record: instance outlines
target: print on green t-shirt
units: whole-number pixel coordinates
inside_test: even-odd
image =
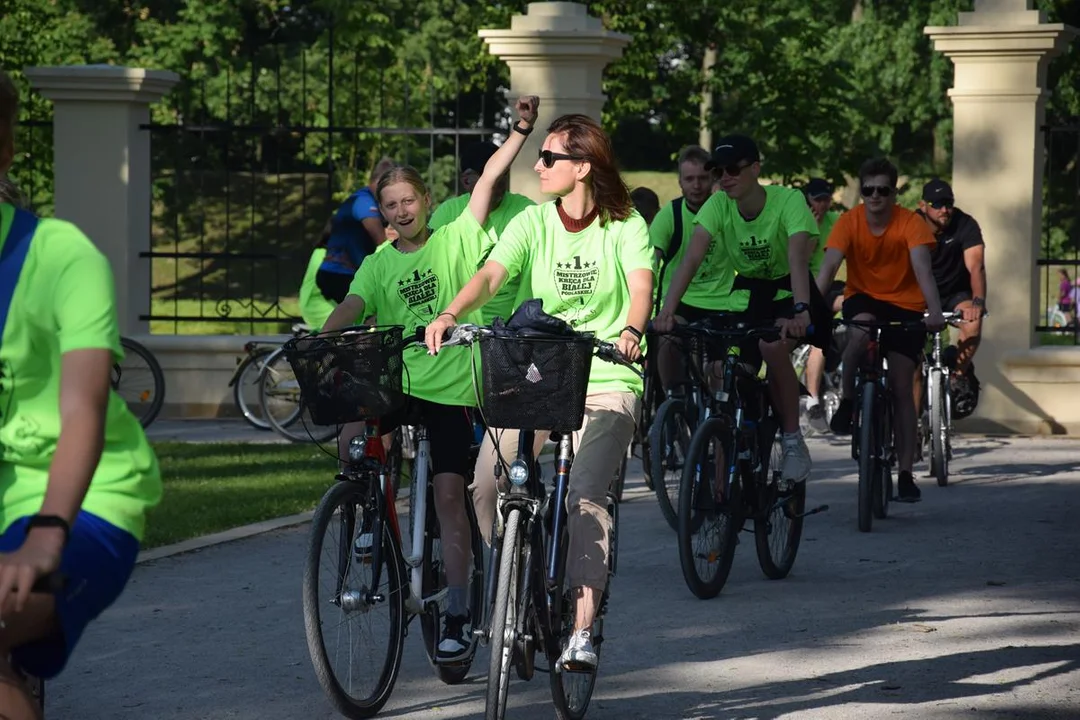
[[[790,275],[788,259],[788,239],[794,234],[804,232],[816,239],[818,232],[817,223],[801,191],[776,185],[764,186],[766,201],[762,210],[756,218],[748,221],[741,216],[735,201],[722,192],[715,193],[698,212],[696,222],[710,232],[713,238],[713,244],[718,246],[731,263],[735,272],[756,279],[778,279]],[[776,294],[777,299],[791,296],[789,291],[781,291]]]
[[[375,315],[378,325],[404,325],[406,338],[412,336],[416,328],[431,323],[474,275],[491,241],[467,207],[456,220],[432,232],[424,246],[415,252],[405,253],[393,247],[367,258],[352,281],[349,293],[360,297],[365,303],[364,316]],[[404,353],[405,372],[403,386],[409,394],[421,399],[448,405],[475,405],[469,349],[462,347],[445,348],[436,356],[429,355],[425,346],[410,346]],[[480,324],[483,320],[478,312],[459,318],[459,322]]]
[[[522,195],[507,192],[497,207],[492,210],[483,226],[490,236],[493,232],[495,242],[501,236],[510,220],[524,209],[536,205],[532,199]],[[481,313],[485,324],[490,324],[497,316],[507,320],[515,308],[520,290],[520,282],[508,280],[488,303],[482,308]],[[429,227],[433,230],[454,221],[467,207],[472,193],[467,193],[445,200],[429,218]]]
[[[710,244],[706,255],[683,295],[682,302],[691,306],[708,310],[729,311],[745,309],[748,295],[745,291],[732,291],[731,287],[734,277],[734,270],[724,256],[716,251],[715,241]],[[650,245],[666,254],[671,242],[674,229],[674,203],[668,203],[658,213],[649,227]],[[696,214],[690,211],[684,201],[681,205],[682,219],[682,243],[663,272],[663,284],[669,287],[671,281],[685,254],[694,231]],[[666,293],[667,287],[663,287],[660,292]]]
[[[644,221],[636,211],[627,220],[609,222],[602,228],[598,219],[581,232],[570,232],[562,225],[555,202],[549,202],[523,210],[510,224],[492,251],[489,260],[502,265],[510,277],[521,276],[532,297],[541,299],[545,312],[567,321],[576,331],[594,333],[598,339],[615,342],[626,325],[630,302],[627,274],[637,270],[653,270],[648,232]],[[631,369],[594,359],[590,371],[589,393],[642,391],[641,379]]]
[[[116,359],[122,358],[112,273],[108,260],[76,226],[58,219],[40,220],[14,293],[0,345],[0,478],[0,533],[17,519],[39,512],[45,496],[49,470],[60,434],[60,371],[62,354],[78,350],[109,350]],[[117,393],[110,391],[105,416],[102,454],[81,508],[142,540],[147,510],[160,502],[162,487],[157,460],[137,419]],[[0,249],[6,241],[15,212],[11,205],[0,203]]]
[[[337,304],[326,298],[318,287],[316,279],[318,271],[326,254],[326,248],[320,247],[314,249],[309,259],[309,263],[300,287],[298,301],[301,317],[306,324],[317,330],[321,328],[335,308]]]

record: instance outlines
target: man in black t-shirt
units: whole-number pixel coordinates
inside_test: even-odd
[[[984,261],[984,243],[980,228],[976,220],[956,207],[952,189],[944,180],[933,179],[924,186],[918,212],[925,217],[937,239],[937,247],[932,256],[932,267],[942,304],[942,310],[962,312],[965,320],[959,327],[958,357],[956,364],[956,372],[967,374],[981,337],[981,320],[986,304],[987,282]]]

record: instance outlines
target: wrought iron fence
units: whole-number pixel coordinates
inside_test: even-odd
[[[1042,249],[1038,263],[1041,268],[1041,303],[1044,313],[1036,328],[1043,344],[1080,344],[1080,332],[1077,327],[1077,302],[1080,298],[1080,225],[1080,118],[1069,122],[1050,124],[1043,127],[1045,147],[1045,170]]]

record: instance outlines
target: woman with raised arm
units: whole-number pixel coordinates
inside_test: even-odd
[[[591,332],[599,339],[615,343],[626,357],[635,361],[641,354],[640,342],[650,314],[653,282],[652,259],[646,223],[634,209],[629,191],[616,169],[610,140],[594,120],[584,115],[565,115],[552,122],[535,166],[542,192],[556,196],[556,200],[521,211],[507,227],[482,268],[427,329],[426,342],[432,352],[439,352],[444,332],[484,305],[509,278],[522,276],[531,296],[541,299],[545,311],[568,322],[575,330]],[[590,633],[608,578],[608,556],[611,530],[606,498],[610,481],[632,438],[642,383],[640,377],[630,369],[594,359],[589,380],[585,424],[575,435],[575,458],[568,483],[569,549],[566,572],[575,597],[575,630],[559,662],[595,668],[597,660]],[[490,541],[497,496],[493,471],[496,456],[492,442],[487,438],[478,458],[473,497],[484,538]],[[500,451],[503,457],[516,456],[517,432],[506,431],[501,434]]]
[[[392,246],[365,259],[346,296],[324,325],[324,331],[345,328],[373,315],[380,324],[404,325],[407,336],[436,320],[439,312],[472,277],[492,242],[482,227],[487,219],[495,183],[511,165],[535,122],[539,100],[531,96],[519,99],[516,108],[519,118],[508,138],[486,164],[464,211],[453,221],[431,232],[428,228],[429,193],[419,173],[411,167],[393,167],[378,180],[376,194],[382,213],[399,236]],[[466,408],[475,405],[468,349],[456,348],[441,359],[428,354],[427,348],[413,346],[404,353],[411,416],[418,414],[429,433],[436,508],[448,583],[448,607],[436,660],[451,663],[469,652],[471,629],[467,598],[472,548],[465,503],[473,429]],[[360,423],[344,428],[338,446],[347,449],[349,440],[363,431]],[[479,323],[481,316],[461,314],[461,319]]]

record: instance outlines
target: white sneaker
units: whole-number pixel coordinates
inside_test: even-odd
[[[808,449],[803,438],[799,436],[794,438],[782,438],[781,442],[783,453],[781,468],[781,479],[796,482],[805,481],[810,475],[812,463]]]
[[[596,669],[598,659],[591,641],[591,632],[587,630],[580,630],[573,633],[564,651],[559,659],[559,665],[566,669],[574,671],[591,671]]]

